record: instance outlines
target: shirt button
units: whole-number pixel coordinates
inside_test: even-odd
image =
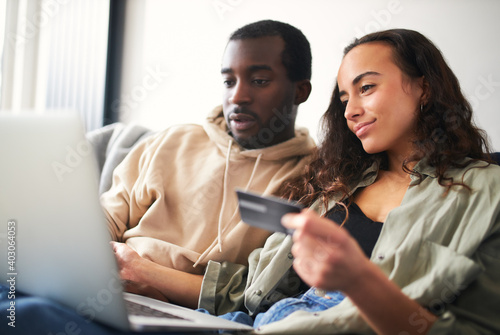
[[[382,254],[380,254],[377,256],[378,260],[384,260],[385,258],[386,257]]]
[[[326,291],[322,289],[315,289],[315,295],[319,296],[320,297],[324,297],[326,295]]]
[[[293,257],[292,253],[288,253],[288,255],[287,255],[289,259],[293,259]]]
[[[262,291],[260,290],[256,290],[255,293],[257,296],[261,296],[262,295]]]

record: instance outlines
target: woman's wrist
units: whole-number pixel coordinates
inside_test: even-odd
[[[364,292],[370,290],[373,288],[378,287],[385,284],[384,282],[388,280],[379,268],[373,263],[370,260],[366,259],[361,266],[357,267],[357,271],[353,272],[353,276],[346,282],[346,286],[340,290],[354,302],[359,299],[363,299],[363,296],[366,296],[367,292]]]
[[[404,294],[399,287],[388,278],[374,263],[370,262],[370,266],[359,274],[359,280],[353,282],[344,294],[357,306],[364,318],[371,326],[375,330],[379,333],[384,333],[425,334],[430,328],[437,318],[433,314],[426,310],[416,302]],[[410,321],[415,313],[419,313],[428,320],[425,330]]]

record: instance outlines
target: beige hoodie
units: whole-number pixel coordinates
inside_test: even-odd
[[[111,189],[102,195],[101,201],[107,217],[112,238],[128,244],[142,256],[162,265],[191,273],[202,274],[208,260],[246,264],[249,253],[263,244],[270,232],[249,226],[240,220],[235,189],[240,188],[271,195],[285,180],[302,172],[304,166],[310,159],[315,145],[306,128],[297,129],[293,139],[264,149],[246,150],[240,147],[228,133],[221,107],[217,107],[210,114],[205,125],[185,125],[175,126],[149,137],[136,146],[115,170]]]

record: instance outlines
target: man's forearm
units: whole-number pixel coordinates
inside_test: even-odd
[[[198,305],[198,301],[201,289],[203,279],[203,275],[196,275],[169,268],[145,259],[137,269],[136,276],[138,276],[138,281],[155,288],[161,292],[173,303],[195,309]]]

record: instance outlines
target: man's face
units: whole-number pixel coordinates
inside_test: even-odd
[[[295,90],[296,85],[288,79],[286,70],[282,62],[282,52],[284,48],[284,42],[280,36],[264,37],[230,41],[227,46],[223,57],[221,73],[224,85],[223,102],[224,115],[230,132],[237,142],[242,146],[250,149],[270,146],[288,140],[294,136],[294,128],[296,113],[296,105],[294,108]]]

